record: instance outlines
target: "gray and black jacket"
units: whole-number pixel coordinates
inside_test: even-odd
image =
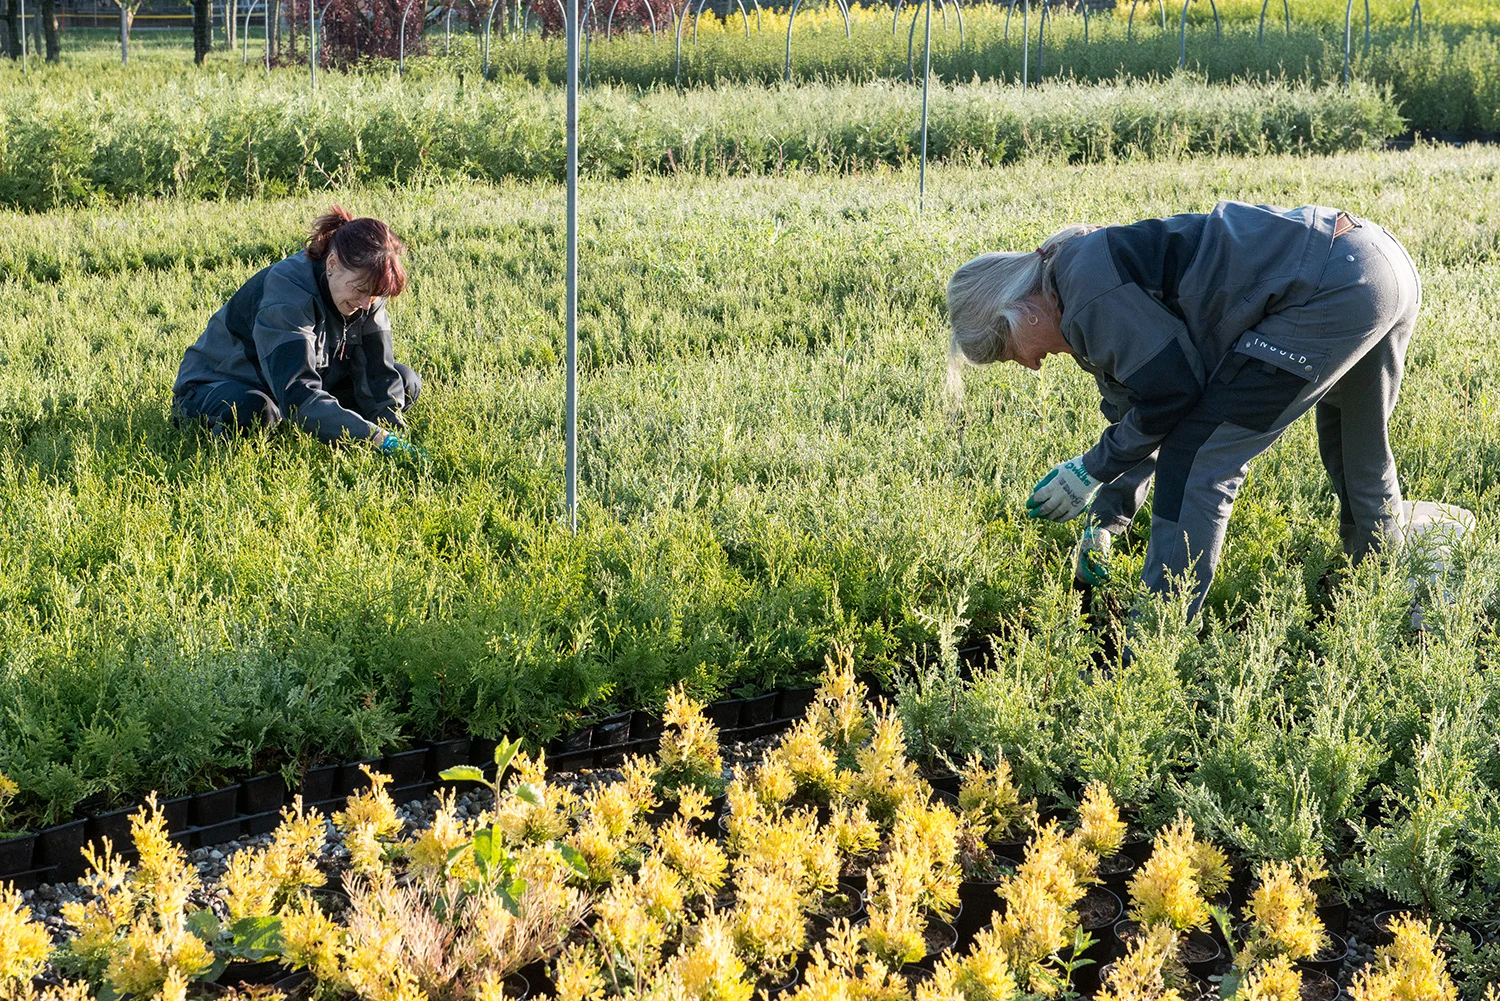
[[[1221,201],[1210,214],[1187,214],[1104,228],[1066,242],[1058,250],[1050,274],[1062,308],[1061,330],[1080,366],[1096,377],[1103,399],[1102,412],[1113,422],[1083,460],[1088,473],[1107,483],[1152,454],[1164,438],[1198,402],[1219,365],[1257,359],[1314,382],[1325,359],[1314,330],[1273,345],[1253,333],[1253,328],[1269,314],[1307,301],[1315,292],[1333,241],[1337,209],[1313,206],[1290,210]]]
[[[173,388],[174,398],[185,398],[204,386],[230,381],[267,392],[286,417],[327,442],[347,435],[360,440],[373,436],[376,421],[403,427],[400,413],[406,401],[403,381],[395,365],[390,327],[384,299],[377,300],[371,308],[346,318],[339,313],[330,294],[323,261],[313,261],[302,251],[256,273],[212,316],[203,334],[186,352]],[[353,390],[343,398],[354,405],[354,411],[343,406],[330,390],[345,383]]]

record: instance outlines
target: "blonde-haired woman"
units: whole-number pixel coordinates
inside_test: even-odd
[[[1356,561],[1397,532],[1401,497],[1387,432],[1421,298],[1420,281],[1410,256],[1384,228],[1338,210],[1314,206],[1290,210],[1223,201],[1209,214],[1186,214],[1117,226],[1076,226],[1060,231],[1032,252],[984,254],[958,268],[947,287],[952,330],[950,379],[963,363],[1013,361],[1034,370],[1048,354],[1069,354],[1097,381],[1108,426],[1093,449],[1057,464],[1036,486],[1027,504],[1029,515],[1064,522],[1088,511],[1091,520],[1080,548],[1079,577],[1095,575],[1113,537],[1128,528],[1155,477],[1151,535],[1142,577],[1159,594],[1191,575],[1195,591],[1190,610],[1195,615],[1212,580],[1233,503],[1251,460],[1271,445],[1294,420],[1315,407],[1320,454],[1340,503],[1340,531],[1345,549]]]

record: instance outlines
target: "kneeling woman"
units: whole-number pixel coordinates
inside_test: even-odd
[[[174,385],[174,404],[178,416],[224,429],[269,428],[285,418],[329,443],[346,437],[371,442],[387,452],[416,451],[405,439],[379,426],[405,427],[402,412],[414,404],[422,384],[413,369],[395,362],[385,301],[403,290],[407,278],[401,258],[405,248],[384,222],[370,218],[354,219],[340,206],[315,221],[304,250],[256,273],[212,317],[203,335],[187,350]]]
[[[1069,354],[1097,380],[1109,425],[1093,449],[1057,464],[1036,486],[1028,503],[1029,514],[1062,522],[1089,511],[1092,523],[1084,538],[1084,557],[1130,525],[1155,475],[1156,486],[1143,580],[1158,594],[1191,572],[1197,585],[1190,609],[1195,615],[1212,580],[1231,510],[1251,459],[1269,447],[1297,417],[1315,408],[1320,456],[1340,502],[1340,530],[1345,550],[1356,560],[1399,531],[1401,496],[1387,432],[1422,295],[1415,266],[1402,246],[1381,227],[1332,208],[1312,207],[1286,211],[1225,201],[1213,211],[1108,227],[1077,226],[1058,232],[1033,252],[984,254],[957,269],[948,286],[953,363],[1013,361],[1034,370],[1048,353]]]

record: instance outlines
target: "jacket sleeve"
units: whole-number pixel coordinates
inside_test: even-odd
[[[1130,392],[1130,408],[1105,430],[1098,443],[1084,455],[1084,465],[1089,474],[1108,483],[1149,456],[1201,398],[1205,377],[1203,364],[1182,320],[1136,284],[1125,283],[1103,293],[1070,315],[1065,335],[1071,344],[1082,345],[1085,357]]]
[[[374,308],[365,324],[362,355],[363,372],[356,385],[369,400],[359,400],[365,415],[372,421],[388,423],[400,427],[406,426],[401,414],[405,404],[405,384],[395,366],[392,335],[386,305],[382,299]]]
[[[372,437],[376,427],[359,415],[343,408],[325,388],[317,368],[314,306],[310,294],[274,272],[268,273],[260,307],[255,318],[253,335],[262,374],[282,412],[301,427],[325,441],[335,441],[346,435],[362,440]]]

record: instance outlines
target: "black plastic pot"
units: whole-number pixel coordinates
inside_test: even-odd
[[[1323,973],[1308,971],[1303,978],[1303,990],[1302,997],[1312,999],[1312,1001],[1335,1001],[1344,996],[1336,981],[1331,977]]]
[[[1319,904],[1316,909],[1316,914],[1330,933],[1341,935],[1345,935],[1347,931],[1350,911],[1348,901],[1342,898],[1331,898]]]
[[[817,689],[811,685],[806,687],[785,688],[778,690],[774,713],[776,719],[789,720],[799,719],[804,716],[815,698]]]
[[[357,761],[346,762],[340,765],[334,793],[335,797],[346,797],[370,787],[371,781],[362,768],[367,767],[373,771],[380,771],[383,758],[374,757]]]
[[[211,791],[193,795],[190,811],[190,821],[193,826],[199,828],[224,823],[236,817],[240,788],[239,783]]]
[[[777,696],[774,691],[763,695],[749,698],[743,700],[738,726],[741,728],[765,725],[774,720]]]
[[[1329,933],[1330,944],[1316,956],[1299,961],[1297,965],[1303,969],[1323,973],[1331,977],[1336,977],[1350,951],[1347,942],[1340,935]]]
[[[941,803],[956,813],[960,812],[959,803],[957,795],[953,793],[935,789],[933,793],[932,798],[935,803]]]
[[[306,806],[333,798],[335,786],[341,766],[337,763],[308,768],[303,774],[299,788],[299,792]]]
[[[284,802],[287,787],[279,774],[273,773],[245,780],[241,785],[241,791],[239,801],[239,813],[246,815],[253,815],[279,811]]]
[[[419,800],[423,800],[432,795],[437,787],[436,783],[424,781],[390,790],[391,799],[398,805],[403,805]]]
[[[942,957],[953,950],[958,942],[958,933],[953,925],[940,921],[932,921],[928,923],[927,932],[929,938],[941,937],[943,943],[935,948],[929,947],[929,952],[921,959],[907,966],[915,966],[931,971]]]
[[[31,870],[35,854],[36,838],[34,834],[0,840],[0,877],[10,876]]]
[[[383,760],[380,770],[392,777],[391,786],[397,788],[409,786],[422,782],[425,775],[428,752],[427,748],[418,748],[389,754]]]
[[[1153,846],[1152,840],[1149,836],[1139,832],[1129,831],[1121,849],[1122,853],[1138,864],[1143,864],[1150,856]]]
[[[1000,909],[1002,902],[997,892],[1000,885],[998,881],[978,880],[963,880],[958,888],[962,911],[954,923],[965,936],[971,936],[991,923],[994,914]]]
[[[222,823],[198,827],[193,831],[194,841],[199,847],[210,847],[223,844],[237,839],[244,834],[244,823],[239,817]]]
[[[575,729],[564,734],[558,738],[555,745],[559,753],[563,754],[587,750],[592,747],[593,731],[593,722],[585,722]]]
[[[439,781],[441,772],[452,767],[468,764],[471,751],[471,741],[468,737],[436,742],[430,747],[428,756],[426,778],[435,782]]]
[[[789,973],[779,982],[774,982],[767,978],[762,978],[758,985],[759,989],[768,998],[774,998],[779,997],[793,990],[798,984],[800,977],[799,968],[794,964]]]
[[[495,752],[498,745],[498,740],[491,738],[472,738],[470,746],[470,763],[483,769],[493,769],[495,762]]]
[[[1119,853],[1101,861],[1099,874],[1104,886],[1118,895],[1124,892],[1129,880],[1140,866],[1135,860],[1121,853]]]
[[[253,985],[273,985],[286,976],[287,972],[284,966],[277,960],[265,960],[257,962],[242,961],[229,963],[217,979],[218,983],[225,986],[236,986],[240,984]]]
[[[191,824],[190,812],[192,796],[180,796],[169,799],[160,800],[158,804],[169,833],[177,833],[187,830]]]
[[[294,997],[294,993],[310,980],[310,973],[305,969],[294,972],[275,981],[272,985],[274,989],[289,998]]]
[[[1191,931],[1186,934],[1182,950],[1193,947],[1202,951],[1204,957],[1188,960],[1184,952],[1180,950],[1180,955],[1189,973],[1199,977],[1205,978],[1214,973],[1224,956],[1223,948],[1213,936],[1201,931]]]
[[[739,728],[744,699],[724,699],[709,704],[705,709],[705,713],[709,720],[720,730],[730,730]]]
[[[130,848],[133,843],[131,837],[130,818],[140,808],[136,807],[128,807],[101,814],[88,818],[87,831],[88,840],[102,846],[102,840],[107,837],[116,851]]]
[[[644,741],[660,739],[665,727],[664,721],[660,715],[644,710],[637,710],[633,712],[631,720],[630,737],[631,741]]]
[[[935,791],[947,793],[956,797],[961,785],[961,777],[957,774],[950,771],[927,776],[927,781]]]
[[[629,742],[632,716],[631,712],[625,712],[596,721],[593,730],[593,747],[600,752],[597,756],[597,764],[601,767],[615,767],[622,763],[624,758],[623,746]]]
[[[848,904],[848,913],[819,913],[814,916],[814,920],[825,926],[831,926],[832,922],[838,920],[848,920],[851,924],[857,923],[864,917],[865,909],[863,893],[859,886],[852,882],[840,880],[837,885],[837,892],[845,898]]]
[[[537,960],[517,971],[517,975],[525,979],[530,990],[540,995],[555,993],[555,986],[548,973],[546,960]]]
[[[254,836],[272,833],[279,826],[281,819],[280,810],[272,810],[241,817],[242,828],[245,835]]]
[[[86,865],[81,853],[87,841],[87,820],[81,819],[43,830],[37,834],[34,863],[40,867],[56,867],[55,877],[60,880],[74,880],[85,871]]]
[[[1478,929],[1461,920],[1442,921],[1443,930],[1439,939],[1440,945],[1458,934],[1468,934],[1476,947],[1482,947],[1486,941],[1484,934]],[[1373,923],[1375,930],[1375,945],[1388,945],[1395,939],[1387,927],[1387,921],[1406,913],[1414,913],[1409,908],[1383,910],[1374,916]]]
[[[506,998],[511,998],[515,1001],[524,1001],[531,996],[532,988],[526,977],[519,972],[507,976],[503,982],[503,993]]]

